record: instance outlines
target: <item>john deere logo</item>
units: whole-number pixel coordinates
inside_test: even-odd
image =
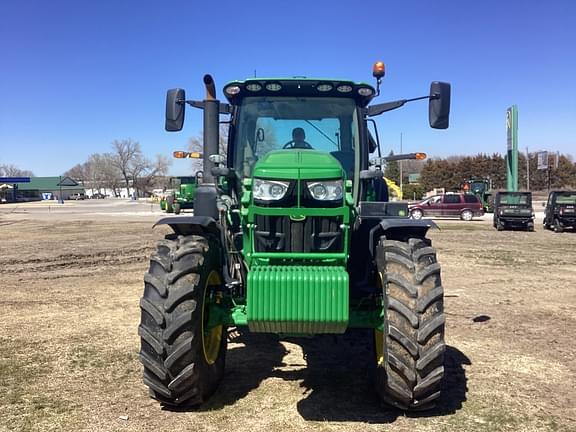
[[[290,219],[293,221],[298,222],[304,221],[306,218],[306,216],[300,215],[290,215]]]

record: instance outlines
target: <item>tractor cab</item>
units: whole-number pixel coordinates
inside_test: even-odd
[[[368,147],[362,144],[368,141],[363,126],[363,110],[375,94],[375,89],[367,84],[346,81],[293,78],[289,79],[253,79],[232,82],[224,87],[224,93],[234,108],[234,133],[230,140],[228,151],[228,159],[241,180],[254,176],[257,165],[268,175],[280,179],[289,174],[281,171],[292,165],[311,168],[313,163],[320,162],[318,166],[312,167],[319,172],[311,174],[312,178],[322,178],[340,182],[337,193],[326,196],[341,199],[345,180],[351,180],[354,198],[359,194],[358,177],[360,170],[368,168]],[[322,170],[340,166],[342,172],[322,174]],[[271,163],[278,167],[272,171],[266,166]],[[323,189],[318,185],[318,192],[323,194]]]

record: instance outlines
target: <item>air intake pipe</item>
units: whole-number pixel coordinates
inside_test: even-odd
[[[218,220],[217,197],[216,181],[211,169],[216,165],[208,159],[212,155],[219,154],[219,119],[220,101],[216,98],[216,94],[214,81],[211,75],[206,74],[203,79],[206,90],[206,97],[203,103],[204,107],[203,130],[203,181],[198,187],[195,193],[194,202],[194,212],[195,216],[208,216]]]

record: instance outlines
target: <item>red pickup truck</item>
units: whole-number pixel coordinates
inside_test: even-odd
[[[484,213],[483,207],[477,196],[472,194],[452,193],[435,195],[417,203],[409,205],[410,216],[414,219],[420,219],[425,216],[448,217],[460,217],[462,220],[469,221],[474,217],[481,217]]]

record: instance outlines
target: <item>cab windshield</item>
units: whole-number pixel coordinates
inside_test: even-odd
[[[527,194],[500,194],[499,197],[499,204],[510,205],[531,205],[531,196]]]
[[[559,193],[556,198],[556,203],[559,204],[576,204],[576,193],[568,192],[564,192],[566,193]]]
[[[232,155],[237,174],[241,177],[249,177],[257,161],[270,151],[285,149],[289,151],[310,149],[330,153],[341,163],[349,178],[353,177],[355,167],[359,160],[359,137],[356,105],[353,99],[328,97],[246,97],[241,103],[237,119]]]

